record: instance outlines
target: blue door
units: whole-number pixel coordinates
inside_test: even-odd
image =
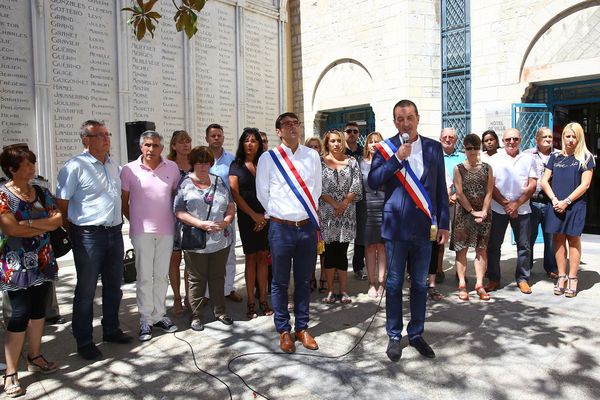
[[[535,145],[535,136],[538,129],[543,126],[553,129],[553,118],[552,113],[548,105],[540,103],[512,103],[512,127],[519,130],[522,140],[520,146],[522,150],[530,148]]]

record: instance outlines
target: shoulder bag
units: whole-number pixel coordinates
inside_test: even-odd
[[[49,232],[50,236],[50,240],[51,246],[53,250],[55,258],[59,258],[67,254],[71,250],[72,246],[70,238],[68,232],[63,228],[65,227],[60,226],[55,230]],[[40,202],[46,209],[45,198],[45,194],[42,188],[37,185],[33,185],[35,189]]]
[[[206,248],[206,231],[197,227],[183,223],[182,222],[182,227],[181,250],[200,250]],[[213,200],[210,205],[206,218],[207,221],[211,212],[214,201],[214,196],[219,178],[217,177],[213,186],[212,195]]]

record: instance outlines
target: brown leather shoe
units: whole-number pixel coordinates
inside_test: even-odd
[[[302,330],[295,333],[297,340],[301,341],[304,347],[310,350],[316,350],[318,349],[318,345],[316,341],[307,330]]]
[[[242,302],[243,300],[243,299],[237,292],[233,291],[231,291],[229,295],[226,296],[226,298],[235,302]]]
[[[531,294],[532,292],[532,291],[529,285],[526,281],[521,281],[517,283],[520,290],[523,294]]]
[[[496,291],[497,290],[499,286],[499,282],[497,281],[490,280],[486,286],[485,287],[485,291],[488,292]]]
[[[552,280],[554,280],[558,279],[559,275],[555,272],[547,272],[547,276]]]
[[[294,353],[296,349],[295,346],[294,340],[291,335],[289,331],[285,331],[281,333],[280,334],[280,349],[286,353]]]

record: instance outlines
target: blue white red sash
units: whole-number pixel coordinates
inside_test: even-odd
[[[304,181],[292,163],[282,146],[278,146],[268,151],[278,169],[295,195],[302,205],[307,213],[315,229],[319,230],[319,222],[316,204]]]
[[[417,177],[407,161],[402,159],[401,163],[406,173],[404,174],[400,171],[396,171],[395,175],[405,188],[411,198],[422,212],[432,221],[432,225],[436,225],[436,220],[435,216],[432,212],[432,207],[430,198],[423,185]],[[377,148],[386,161],[395,156],[397,149],[390,139],[376,143]]]

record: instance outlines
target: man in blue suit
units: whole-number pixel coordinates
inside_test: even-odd
[[[389,342],[386,352],[391,361],[398,361],[402,353],[400,342],[403,327],[402,308],[402,290],[407,259],[411,259],[410,320],[407,329],[409,344],[425,357],[434,358],[435,353],[422,337],[424,329],[427,288],[427,278],[432,246],[430,241],[434,240],[443,245],[448,239],[449,220],[448,215],[448,197],[445,179],[443,152],[440,142],[419,135],[417,130],[419,121],[418,107],[410,100],[402,100],[393,107],[394,124],[398,130],[398,134],[389,139],[375,153],[368,179],[369,186],[374,189],[384,187],[386,193],[383,217],[382,233],[385,243],[388,266],[386,289],[386,326]],[[401,180],[410,181],[412,176],[414,183],[407,188]]]

